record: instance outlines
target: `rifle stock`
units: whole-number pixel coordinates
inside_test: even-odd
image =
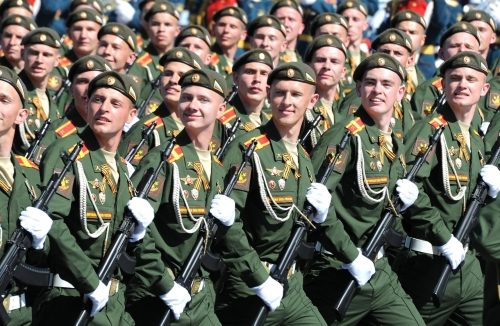
[[[50,118],[48,118],[44,123],[42,127],[39,132],[38,130],[36,133],[36,138],[31,144],[25,155],[25,157],[33,161],[33,157],[41,142],[41,141],[46,134],[50,125],[52,122]]]
[[[234,123],[230,128],[228,132],[227,137],[224,143],[217,150],[215,154],[218,159],[221,160],[227,147],[231,141],[232,141],[235,134],[241,123],[241,119],[237,117],[237,119]]]
[[[310,136],[312,132],[318,125],[322,120],[323,118],[321,114],[317,116],[316,117],[311,123],[310,123],[308,128],[302,137],[298,142],[299,142],[303,147],[305,143]]]
[[[127,154],[125,158],[126,162],[131,162],[136,154],[143,145],[149,138],[151,134],[154,130],[156,128],[157,122],[153,121],[147,128],[142,131],[142,137],[139,143],[132,148]]]
[[[153,85],[152,89],[145,100],[141,105],[138,110],[137,115],[137,117],[141,118],[144,114],[149,103],[153,97],[156,90],[157,89],[159,88],[160,80],[162,75],[161,74],[153,81]]]
[[[121,256],[125,253],[128,241],[134,229],[135,224],[134,217],[131,211],[126,206],[125,210],[124,217],[119,227],[114,236],[112,243],[100,263],[98,269],[97,274],[99,278],[104,284],[108,284],[112,276],[118,267]],[[150,190],[171,153],[174,147],[176,141],[173,137],[162,153],[162,158],[159,164],[153,172],[145,175],[141,181],[137,197],[146,198]],[[80,326],[87,325],[90,319],[90,314],[91,304],[84,304],[84,307],[77,318],[74,326]]]

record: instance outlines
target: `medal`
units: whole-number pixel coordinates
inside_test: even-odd
[[[276,187],[276,182],[274,180],[270,180],[268,183],[269,188],[271,189],[275,189]]]
[[[199,195],[199,194],[198,190],[194,188],[194,189],[191,190],[191,195],[194,200],[197,200]]]
[[[106,197],[105,193],[101,192],[98,195],[99,200],[102,206],[103,204],[104,206],[105,200],[106,202]]]
[[[374,171],[377,169],[376,163],[373,161],[371,161],[369,165],[371,170]]]
[[[183,194],[185,199],[188,199],[189,197],[189,191],[187,190],[183,190]]]
[[[455,160],[455,164],[459,170],[462,166],[462,162],[460,158],[456,158]]]
[[[280,190],[284,190],[286,182],[284,179],[279,179],[278,181],[278,185]]]
[[[377,169],[379,172],[383,170],[382,169],[383,165],[381,161],[377,161],[376,164]]]

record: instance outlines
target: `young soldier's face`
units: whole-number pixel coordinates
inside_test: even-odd
[[[87,92],[88,86],[91,80],[101,73],[100,71],[88,71],[82,73],[75,76],[70,88],[73,98],[75,102],[75,106],[77,110],[81,117],[85,119],[87,116]]]
[[[286,33],[287,34],[286,38],[287,42],[292,42],[298,39],[299,35],[304,31],[304,25],[302,17],[298,11],[290,7],[280,7],[275,11],[274,16],[276,16],[285,27]]]
[[[70,38],[73,42],[73,49],[77,55],[81,57],[85,55],[94,54],[98,46],[98,32],[101,26],[97,22],[91,21],[82,20],[74,23],[70,28],[68,34]]]
[[[13,86],[4,81],[0,81],[0,136],[2,136],[6,133],[15,129],[16,125],[20,124],[26,119],[27,115],[27,110],[23,108],[21,99],[19,95]]]
[[[348,26],[348,37],[351,44],[355,44],[361,40],[363,36],[363,32],[368,28],[367,20],[363,13],[356,9],[347,9],[342,12],[342,16],[347,20]]]
[[[179,83],[180,78],[187,72],[193,68],[186,64],[176,61],[172,61],[167,63],[164,67],[160,82],[161,85],[160,90],[164,100],[167,103],[176,105],[179,101],[181,90]]]
[[[385,53],[389,55],[398,61],[402,66],[406,68],[410,66],[412,62],[410,59],[411,59],[411,52],[403,46],[397,44],[385,43],[387,44],[380,45],[376,51],[377,52]]]
[[[221,46],[221,48],[231,48],[237,46],[239,41],[243,41],[246,37],[246,29],[243,23],[238,19],[234,17],[230,16],[223,16],[216,22],[213,29],[213,33],[216,39],[217,44]]]
[[[316,73],[316,81],[318,89],[327,90],[337,86],[340,80],[342,80],[345,76],[345,67],[344,65],[346,57],[342,51],[334,47],[326,46],[327,47],[322,47],[314,52],[310,65]]]
[[[329,35],[333,35],[339,38],[346,47],[349,43],[348,32],[345,28],[340,25],[336,24],[325,24],[321,26],[316,30],[315,37],[326,34]]]
[[[179,44],[180,47],[183,47],[198,55],[202,60],[204,64],[209,64],[211,59],[212,52],[208,44],[201,39],[193,36],[190,36],[183,39]]]
[[[477,28],[480,40],[480,45],[479,50],[482,52],[488,50],[490,45],[491,44],[495,43],[496,39],[496,35],[494,30],[492,29],[490,25],[482,21],[475,20],[477,21],[471,21],[470,23]]]
[[[59,50],[44,44],[33,44],[26,47],[23,53],[23,58],[25,62],[25,66],[24,69],[30,78],[31,79],[40,81],[48,77],[54,68],[58,65],[59,55]]]
[[[439,54],[440,58],[446,61],[454,55],[461,52],[466,51],[472,51],[478,53],[479,49],[479,43],[477,39],[469,33],[461,32],[452,35],[447,39],[445,41],[442,48],[439,50]]]
[[[94,134],[100,137],[113,137],[122,132],[125,123],[130,123],[136,115],[136,110],[130,99],[120,92],[111,88],[97,88],[92,94],[89,99],[87,117],[87,121]]]
[[[358,95],[361,99],[362,104],[367,113],[373,118],[392,116],[393,106],[396,101],[401,101],[404,95],[405,88],[399,76],[394,72],[388,69],[382,68],[375,68],[367,71],[362,80],[356,83],[356,90]]]
[[[466,67],[460,67],[453,69],[449,69],[445,72],[444,83],[444,91],[446,95],[446,99],[452,109],[467,109],[474,105],[479,101],[480,97],[485,95],[489,89],[489,85],[486,81],[486,75],[474,69]]]
[[[256,30],[251,40],[251,47],[266,50],[271,56],[274,62],[278,60],[280,53],[286,51],[286,41],[284,35],[278,30],[272,27],[261,27]]]
[[[22,48],[21,43],[22,39],[29,31],[23,27],[16,25],[8,25],[3,29],[0,43],[4,53],[5,57],[9,60],[13,61],[17,61],[21,60],[21,50]]]
[[[148,24],[148,34],[154,47],[162,51],[165,51],[171,48],[173,45],[175,37],[179,34],[180,28],[178,24],[178,20],[173,16],[165,12],[161,12],[154,15],[149,19]]]
[[[424,45],[426,36],[424,27],[418,23],[411,21],[402,21],[395,27],[398,29],[403,31],[408,34],[412,41],[412,48],[415,52],[419,52],[422,46]]]
[[[274,81],[270,88],[269,99],[272,111],[272,117],[273,121],[278,128],[289,129],[296,128],[302,124],[302,123],[306,109],[312,109],[318,98],[318,94],[315,94],[315,86],[307,84],[302,82],[290,80],[277,80],[279,81]]]
[[[107,34],[100,37],[99,44],[97,50],[97,54],[105,59],[109,66],[115,71],[122,73],[124,72],[128,64],[132,64],[135,59],[135,54],[125,41],[119,37],[111,34]]]
[[[208,128],[213,128],[216,119],[225,109],[225,105],[223,97],[211,90],[201,86],[191,85],[182,90],[179,101],[179,114],[181,121],[187,130],[195,132],[200,132]]]
[[[238,96],[246,103],[250,102],[256,105],[260,104],[266,99],[267,93],[267,80],[269,75],[272,70],[268,65],[258,62],[249,62],[238,69],[238,71],[233,73],[233,78],[234,82],[238,87]]]

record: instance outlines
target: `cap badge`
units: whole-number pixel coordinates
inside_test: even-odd
[[[396,35],[395,34],[391,34],[389,35],[389,39],[391,42],[395,42],[396,40]]]
[[[92,60],[88,60],[90,61],[87,61],[86,66],[88,70],[89,68],[89,70],[94,68],[94,61]]]
[[[258,56],[260,60],[264,60],[265,58],[265,57],[264,53],[259,53],[259,56]]]
[[[290,67],[287,71],[287,77],[289,78],[293,78],[295,74],[294,70],[291,68]]]
[[[465,64],[469,64],[470,62],[470,58],[468,56],[464,56],[463,60]]]
[[[107,78],[107,85],[111,85],[110,86],[115,84],[116,80],[114,77],[111,76]]]
[[[385,64],[385,60],[384,58],[380,58],[377,60],[377,64],[380,66],[386,65]]]
[[[199,74],[193,74],[191,78],[191,81],[195,83],[199,81],[200,79],[200,78]]]
[[[113,26],[112,29],[113,34],[114,33],[118,33],[120,30],[118,26]]]
[[[44,34],[41,34],[39,38],[41,40],[39,41],[45,42],[47,38],[48,37]]]

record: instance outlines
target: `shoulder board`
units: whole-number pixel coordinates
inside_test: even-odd
[[[68,67],[72,64],[71,60],[67,57],[62,57],[59,61],[59,65],[64,68]]]
[[[351,133],[351,134],[355,135],[361,131],[365,126],[365,125],[361,118],[359,117],[357,117],[349,122],[346,126],[345,128],[349,130]]]
[[[170,163],[172,163],[178,160],[183,156],[183,152],[181,147],[179,145],[175,145],[167,161]]]
[[[20,155],[16,155],[17,162],[18,162],[20,166],[24,167],[33,168],[38,170],[38,166],[33,162],[25,157]]]
[[[443,89],[442,82],[442,78],[439,78],[433,82],[432,85],[439,91],[441,91]]]
[[[257,145],[255,150],[259,150],[269,145],[270,143],[269,139],[268,139],[266,134],[261,134],[263,135],[260,135],[255,138],[253,138],[249,140],[244,143],[245,147],[249,147],[251,143],[255,140],[257,141]]]
[[[153,117],[144,122],[144,124],[147,128],[148,127],[154,122],[158,123],[157,124],[155,129],[159,129],[158,128],[163,126],[164,124],[162,117],[156,116],[154,117]]]
[[[218,119],[222,124],[226,124],[233,120],[235,117],[236,119],[236,112],[233,106],[230,106],[227,110],[222,113],[222,114]]]
[[[70,120],[65,123],[64,123],[55,130],[55,132],[59,137],[63,138],[74,133],[77,129],[76,127],[71,120]]]
[[[217,53],[213,53],[212,55],[210,64],[215,65],[217,65],[219,61],[219,57]]]
[[[80,160],[84,157],[89,153],[89,149],[87,148],[86,144],[84,144],[78,155],[77,160]],[[67,152],[70,153],[75,147],[76,145],[77,144],[73,145],[69,148],[68,148]]]
[[[142,66],[146,66],[150,63],[152,62],[152,58],[150,54],[146,52],[136,60],[136,63]]]
[[[443,126],[447,125],[447,122],[445,118],[441,115],[438,116],[430,120],[428,123],[434,127],[436,129],[441,128],[439,127]]]

